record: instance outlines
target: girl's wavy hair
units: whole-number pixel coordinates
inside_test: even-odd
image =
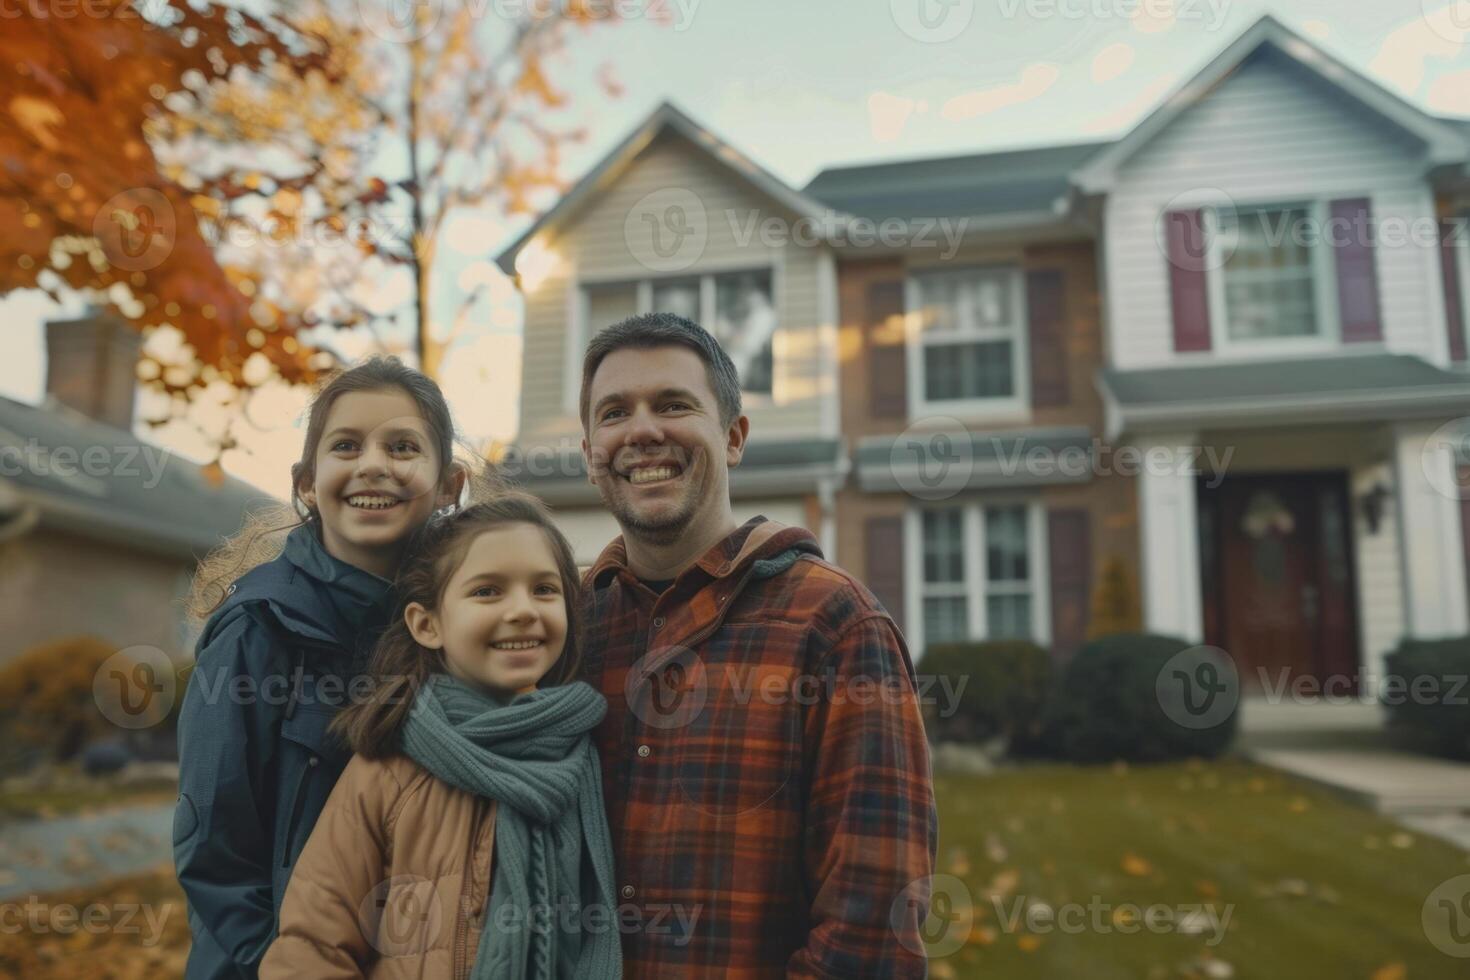
[[[375,648],[369,671],[369,694],[340,711],[330,726],[355,752],[372,759],[399,752],[401,731],[417,693],[434,674],[446,672],[443,651],[422,647],[409,632],[405,615],[408,605],[417,602],[431,611],[439,608],[448,582],[459,568],[474,540],[484,532],[516,524],[538,527],[552,553],[558,569],[567,618],[566,637],[561,656],[536,686],[543,688],[569,683],[578,677],[581,657],[581,578],[570,544],[554,523],[549,511],[537,498],[523,492],[507,491],[430,522],[415,536],[395,580],[394,618]]]
[[[411,398],[428,427],[440,467],[439,484],[442,488],[449,478],[451,465],[466,470],[471,499],[493,492],[499,485],[498,480],[467,450],[457,459],[453,451],[458,442],[449,407],[437,382],[393,356],[375,356],[326,377],[308,408],[305,436],[299,460],[291,466],[291,502],[257,509],[248,514],[242,529],[203,559],[193,579],[186,612],[193,621],[201,624],[224,601],[229,584],[248,571],[281,555],[288,532],[305,524],[320,536],[320,513],[304,502],[300,491],[314,482],[317,452],[332,405],[344,394],[397,389]]]

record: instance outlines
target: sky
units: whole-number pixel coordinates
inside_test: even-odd
[[[577,33],[552,73],[573,91],[565,121],[586,127],[587,140],[564,152],[563,178],[574,182],[663,101],[670,101],[792,186],[802,186],[826,166],[969,153],[1005,148],[1102,140],[1121,136],[1262,14],[1272,15],[1412,103],[1439,115],[1470,117],[1470,0],[806,0],[658,0],[665,12],[662,24],[641,16]],[[440,277],[447,292],[470,287],[479,276],[492,280],[494,301],[466,345],[456,351],[441,380],[461,427],[472,440],[513,439],[517,424],[520,319],[514,291],[489,262],[526,227],[488,215],[471,217],[450,232],[451,254]],[[7,332],[0,364],[0,395],[35,403],[44,395],[43,320],[64,312],[33,291],[0,299],[0,321]],[[224,458],[225,469],[271,492],[283,492],[289,462],[299,451],[301,397],[283,393],[269,400],[246,447]],[[154,430],[146,436],[184,455],[199,457],[210,447],[181,430]],[[471,4],[487,16],[544,0],[430,0],[438,4]],[[611,98],[591,83],[605,64],[623,90]],[[392,303],[401,287],[387,282],[381,300]]]

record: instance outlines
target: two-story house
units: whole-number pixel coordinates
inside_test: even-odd
[[[826,170],[798,192],[665,105],[500,258],[527,298],[521,449],[510,470],[555,505],[584,562],[617,532],[582,473],[576,405],[579,356],[590,331],[638,310],[673,309],[707,325],[737,357],[753,427],[748,455],[732,478],[737,509],[811,527],[831,557],[864,578],[901,623],[915,651],[944,638],[1030,636],[1066,655],[1087,635],[1089,600],[1105,562],[1122,561],[1138,578],[1146,628],[1225,646],[1259,687],[1263,671],[1315,676],[1375,672],[1397,639],[1466,631],[1465,552],[1450,421],[1470,414],[1470,380],[1457,369],[1466,356],[1470,127],[1414,108],[1268,17],[1261,19],[1121,140]]]

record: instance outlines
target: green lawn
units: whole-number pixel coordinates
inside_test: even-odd
[[[983,778],[943,775],[935,781],[940,814],[939,874],[953,875],[973,899],[971,920],[961,903],[927,922],[932,958],[931,977],[1069,980],[1164,980],[1190,977],[1247,980],[1424,980],[1470,977],[1470,960],[1450,958],[1430,944],[1421,925],[1421,908],[1437,884],[1470,871],[1470,855],[1446,843],[1414,833],[1277,772],[1236,761],[1144,767],[1081,768],[1049,764]],[[1189,917],[1191,930],[1121,932],[1131,921],[1123,905],[1168,907],[1177,916],[1202,903],[1230,916],[1222,937],[1202,911]],[[1042,909],[1035,933],[1013,917],[1033,902],[1068,911],[1067,928],[1042,932],[1047,920]]]

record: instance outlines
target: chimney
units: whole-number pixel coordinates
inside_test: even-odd
[[[132,429],[137,364],[141,341],[140,333],[112,313],[92,308],[81,319],[48,321],[46,325],[47,365],[47,393],[62,403],[106,424],[128,431]]]

